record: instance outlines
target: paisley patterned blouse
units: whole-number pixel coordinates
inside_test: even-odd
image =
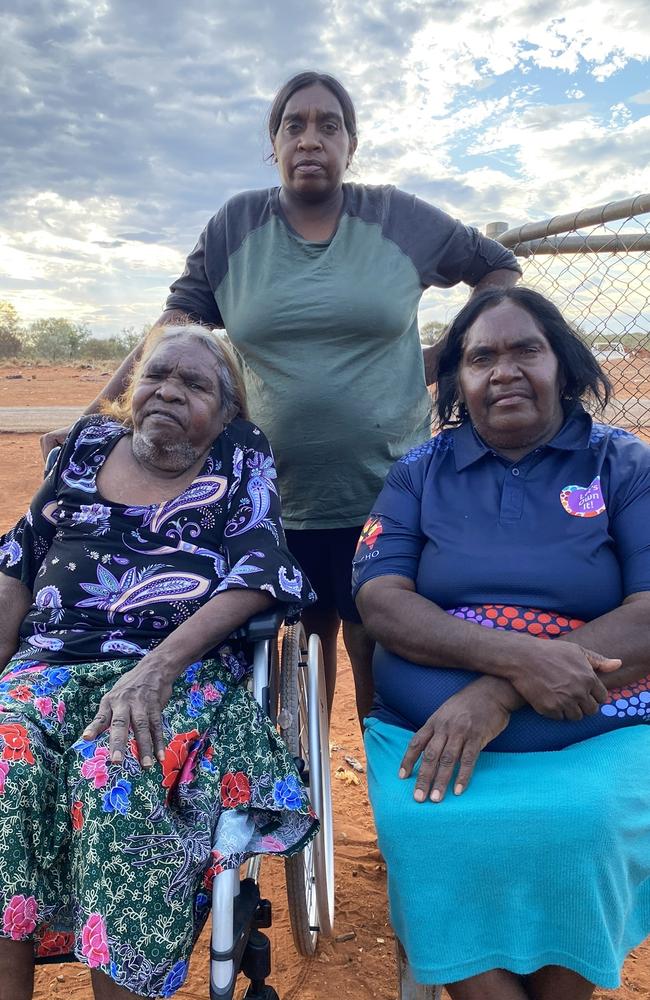
[[[289,617],[317,598],[286,546],[276,485],[276,471],[270,445],[259,428],[245,420],[235,418],[215,440],[206,462],[192,484],[174,499],[147,506],[128,506],[106,500],[97,489],[97,476],[112,448],[129,429],[107,417],[96,415],[84,417],[73,427],[54,467],[35,496],[27,513],[0,541],[0,571],[21,580],[33,592],[33,606],[23,622],[17,659],[63,664],[144,655],[218,592],[233,588],[263,589],[288,606]]]

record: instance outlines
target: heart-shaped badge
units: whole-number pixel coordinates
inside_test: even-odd
[[[567,513],[573,516],[587,518],[596,516],[604,512],[606,507],[600,483],[600,476],[597,476],[588,486],[570,485],[563,488],[560,494],[560,499],[563,507]]]

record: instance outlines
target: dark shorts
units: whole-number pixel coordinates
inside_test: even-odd
[[[351,580],[352,562],[362,526],[332,529],[286,530],[286,537],[289,548],[308,577],[319,598],[313,608],[323,610],[334,607],[342,620],[359,623],[361,620],[351,595]]]

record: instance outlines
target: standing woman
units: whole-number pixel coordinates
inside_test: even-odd
[[[281,187],[244,192],[229,200],[206,226],[172,290],[159,323],[196,321],[225,329],[241,360],[252,419],[263,428],[275,450],[288,544],[310,578],[320,601],[303,615],[307,631],[321,635],[331,709],[336,673],[336,638],[340,622],[354,672],[359,716],[366,715],[372,702],[371,645],[351,598],[351,563],[360,530],[394,460],[430,436],[430,401],[426,385],[435,379],[437,348],[421,349],[416,315],[422,293],[428,286],[450,287],[462,281],[479,291],[490,285],[512,286],[520,274],[513,254],[427,203],[389,186],[369,186],[342,182],[357,148],[356,112],[347,90],[332,76],[307,71],[291,78],[276,95],[269,117],[269,132]],[[121,393],[135,358],[126,360],[104,391],[110,399]]]

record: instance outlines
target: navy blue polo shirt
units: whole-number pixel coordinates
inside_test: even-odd
[[[400,575],[414,580],[417,592],[446,610],[489,603],[552,611],[582,621],[592,620],[619,606],[627,595],[650,590],[650,447],[625,431],[594,422],[579,404],[570,413],[556,437],[513,464],[491,450],[468,423],[444,431],[402,457],[391,470],[361,536],[353,567],[353,595],[367,580],[386,575]],[[380,649],[375,659],[375,679],[381,716],[388,719],[397,665],[402,689],[410,683],[405,661]],[[417,675],[438,669],[407,664]],[[446,670],[458,682],[471,672]]]

